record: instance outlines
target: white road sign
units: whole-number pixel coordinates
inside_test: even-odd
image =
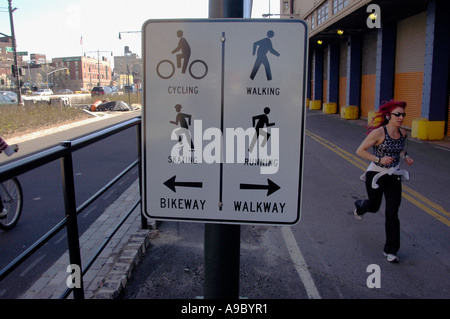
[[[307,25],[301,20],[214,19],[210,20],[148,20],[143,26],[144,91],[143,102],[143,141],[144,211],[149,218],[220,223],[257,223],[278,225],[298,223],[300,217],[305,109],[305,92],[307,48]]]

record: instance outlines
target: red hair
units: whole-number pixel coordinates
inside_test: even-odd
[[[407,103],[403,101],[397,101],[391,100],[389,101],[384,101],[380,106],[379,110],[373,118],[371,122],[371,124],[368,128],[368,133],[382,126],[388,125],[389,121],[386,117],[390,118],[390,114],[396,107],[406,108]]]

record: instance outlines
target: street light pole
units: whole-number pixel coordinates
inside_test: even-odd
[[[143,31],[120,31],[119,34],[118,38],[121,39],[121,33],[140,33]]]
[[[20,78],[18,64],[17,57],[16,44],[14,28],[13,17],[13,13],[17,8],[12,9],[12,0],[8,0],[8,8],[10,20],[11,33],[11,37],[13,50],[14,64],[13,68],[15,69],[15,73],[17,78],[17,82],[18,92],[17,91],[18,97],[18,105],[21,101]]]
[[[267,17],[270,18],[272,16],[286,17],[293,18],[299,18],[300,16],[300,14],[277,14],[265,13],[267,14],[262,14],[262,17],[267,18]]]
[[[130,97],[130,81],[129,77],[130,77],[129,62],[129,58],[128,54],[126,59],[127,67],[127,85],[129,89],[128,88],[129,103],[131,106]],[[122,39],[121,34],[122,33],[142,33],[142,31],[120,31],[119,34],[118,38],[121,40]],[[134,80],[133,78],[133,82],[134,84]],[[122,81],[121,79],[121,83],[122,85]]]
[[[57,69],[46,74],[47,80],[47,88],[49,88],[48,76],[51,74],[52,74],[58,71],[64,70],[68,70],[68,68],[59,68],[61,69]],[[54,83],[54,78],[53,80],[53,85]]]

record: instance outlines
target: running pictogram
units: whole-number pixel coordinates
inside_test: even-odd
[[[262,135],[264,139],[261,144],[261,147],[265,147],[265,145],[270,137],[270,133],[266,132],[263,127],[268,127],[273,126],[276,124],[274,123],[270,123],[269,120],[268,115],[270,112],[270,108],[265,106],[264,110],[264,114],[257,115],[252,117],[252,125],[255,129],[256,131],[251,143],[249,147],[249,151],[252,152],[255,145],[258,139],[260,134]]]

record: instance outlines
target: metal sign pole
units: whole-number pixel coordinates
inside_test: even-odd
[[[240,255],[240,225],[205,224],[204,253],[204,299],[239,299],[239,277]],[[209,18],[243,18],[243,0],[209,0]]]
[[[240,255],[240,225],[206,224],[205,229],[204,256],[205,254],[204,269],[204,299],[239,299],[239,277]]]

